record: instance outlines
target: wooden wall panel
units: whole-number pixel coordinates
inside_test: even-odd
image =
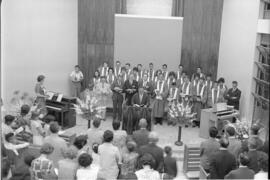
[[[181,62],[188,73],[190,75],[196,71],[196,67],[201,66],[203,70],[203,72],[212,74],[213,78],[216,78],[218,62],[218,58],[220,35],[221,25],[223,5],[223,0],[186,0],[184,4],[184,16],[182,40],[182,51]]]
[[[87,86],[93,76],[95,70],[100,66],[106,61],[112,66],[113,65],[114,41],[114,15],[116,11],[121,12],[125,4],[125,0],[79,0],[78,3],[78,63],[82,69],[85,76],[84,86]]]

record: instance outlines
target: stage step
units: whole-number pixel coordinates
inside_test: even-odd
[[[200,146],[198,145],[185,145],[184,148],[184,154],[183,167],[183,171],[187,178],[192,179],[197,179],[199,178],[200,166]]]

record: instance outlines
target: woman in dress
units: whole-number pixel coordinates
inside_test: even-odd
[[[98,70],[97,69],[94,73],[94,77],[93,78],[89,84],[89,89],[90,91],[94,90],[96,86],[100,81],[100,74]]]
[[[43,139],[44,140],[45,133],[42,127],[42,122],[43,121],[39,120],[39,113],[37,112],[32,112],[31,123],[31,129],[33,136],[33,144],[36,145],[40,145],[40,147],[43,143]]]
[[[46,94],[46,90],[44,86],[45,76],[43,75],[39,75],[37,78],[37,83],[35,87],[36,99],[37,108],[40,109],[40,113],[45,114],[47,113],[46,104],[45,104],[47,96]]]

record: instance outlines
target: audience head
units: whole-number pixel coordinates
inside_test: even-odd
[[[226,130],[227,135],[231,137],[235,136],[235,132],[236,134],[235,128],[231,126],[227,126],[225,130]]]
[[[205,81],[204,77],[200,77],[199,79],[200,83],[203,83]]]
[[[151,132],[150,132],[148,137],[149,139],[149,143],[153,143],[154,144],[158,142],[159,138],[157,133],[153,131]]]
[[[97,78],[101,77],[100,76],[100,74],[98,70],[97,69],[94,73],[94,77]]]
[[[268,172],[268,158],[269,158],[267,154],[265,153],[263,153],[259,156],[258,161],[258,162],[260,170],[265,171],[263,172]]]
[[[57,122],[52,122],[51,121],[50,126],[49,128],[51,133],[53,134],[57,134],[59,131],[59,126]]]
[[[163,80],[164,78],[163,74],[162,73],[158,73],[158,78],[159,80]]]
[[[93,123],[92,123],[94,128],[99,128],[101,123],[101,120],[99,118],[95,118],[93,121]]]
[[[78,159],[78,162],[80,166],[85,168],[90,166],[91,165],[93,160],[91,156],[91,155],[88,154],[88,153],[84,153],[80,155]]]
[[[15,118],[14,116],[10,115],[6,115],[5,118],[5,123],[6,125],[10,125],[14,122]]]
[[[94,151],[97,155],[98,152],[99,143],[98,145],[98,143],[93,143],[92,146],[93,153]]]
[[[104,142],[110,143],[111,141],[112,143],[113,137],[113,132],[109,130],[106,130],[103,135]]]
[[[139,126],[142,130],[142,128],[146,128],[147,127],[147,123],[146,119],[142,118],[142,120],[141,118],[139,122]]]
[[[240,153],[239,158],[239,163],[243,166],[247,166],[249,164],[250,160],[248,156],[243,153]]]
[[[25,104],[21,106],[21,115],[24,116],[28,114],[30,110],[30,106],[26,104]]]
[[[112,124],[114,130],[119,130],[121,124],[120,121],[116,120],[114,120]]]
[[[133,73],[137,74],[138,72],[138,68],[136,67],[133,68]]]
[[[251,134],[254,135],[258,135],[260,128],[261,127],[257,124],[253,124],[250,129]]]
[[[153,168],[153,166],[155,162],[155,161],[152,155],[148,153],[145,154],[141,157],[139,161],[140,161],[140,163],[143,167],[148,166],[150,166],[150,168]]]
[[[222,148],[227,148],[229,146],[229,142],[227,138],[221,138],[219,141],[221,149]]]
[[[7,142],[11,143],[15,143],[16,140],[15,135],[15,134],[11,132],[12,133],[7,133],[5,136],[6,143]]]
[[[237,81],[233,81],[232,83],[232,87],[235,88],[237,88],[238,82]]]
[[[257,145],[257,141],[255,137],[252,137],[248,139],[248,146],[249,150],[254,150],[258,148]]]
[[[63,152],[63,157],[67,159],[75,159],[77,156],[78,151],[77,150],[74,146],[70,146],[66,148],[65,148]]]
[[[126,145],[127,146],[127,150],[130,152],[134,152],[136,147],[136,143],[133,141],[128,141]]]
[[[51,115],[47,115],[44,117],[44,121],[47,125],[48,124],[55,121],[56,120],[55,116]]]
[[[209,128],[209,136],[212,138],[216,138],[218,134],[218,129],[215,127],[213,126]]]
[[[218,81],[213,81],[213,88],[218,88]]]
[[[85,135],[80,135],[76,137],[73,144],[76,148],[80,150],[81,149],[87,144],[87,136]]]
[[[169,146],[165,146],[164,151],[166,154],[167,155],[171,155],[172,153],[172,148]]]
[[[40,151],[41,154],[49,155],[54,151],[54,147],[50,144],[48,143],[44,143],[41,148]]]
[[[121,73],[122,75],[126,73],[126,68],[125,67],[121,67]]]
[[[35,156],[28,154],[30,155],[26,155],[24,158],[24,163],[29,167],[30,167],[32,162],[35,158]]]
[[[44,82],[45,78],[45,76],[43,75],[39,75],[37,78],[37,82],[42,83]]]

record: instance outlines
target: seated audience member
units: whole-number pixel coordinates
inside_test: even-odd
[[[94,120],[92,124],[93,126],[89,129],[87,130],[88,140],[88,144],[86,144],[90,147],[92,147],[94,143],[96,143],[100,145],[101,143],[102,145],[103,139],[103,133],[104,133],[100,128],[101,120],[97,118],[95,119]]]
[[[48,143],[44,143],[41,148],[40,151],[40,156],[32,161],[31,166],[31,171],[33,175],[33,179],[36,180],[40,180],[51,179],[49,180],[57,179],[57,176],[54,169],[53,163],[54,162],[47,157],[54,151],[54,147],[50,144]]]
[[[201,143],[200,148],[200,163],[201,165],[208,174],[209,172],[209,163],[210,158],[213,154],[219,150],[220,146],[219,142],[216,139],[218,132],[217,128],[215,127],[210,127],[209,130],[209,139]]]
[[[31,174],[30,169],[32,161],[36,158],[35,157],[31,155],[28,155],[24,157],[24,163],[23,163],[16,167],[13,173],[12,172],[12,177],[8,180],[31,180]]]
[[[22,143],[23,144],[18,144],[18,142],[14,134],[15,133],[9,133],[5,135],[5,139],[6,143],[5,142],[4,147],[8,150],[10,150],[14,152],[16,156],[17,155],[18,157],[19,153],[18,150],[26,147],[30,145],[28,142]]]
[[[112,122],[113,130],[113,139],[112,144],[117,147],[118,147],[119,151],[122,152],[125,147],[127,139],[127,134],[125,130],[123,130],[119,129],[121,124],[120,121],[116,120]]]
[[[67,146],[66,142],[63,138],[59,137],[58,133],[59,131],[59,126],[57,122],[52,122],[50,125],[50,135],[48,136],[44,139],[44,143],[48,143],[52,145],[54,149],[54,151],[49,155],[49,159],[53,161],[55,167],[58,167],[58,161],[62,159],[64,159],[62,151],[67,148]]]
[[[74,141],[73,145],[76,149],[77,150],[77,154],[78,158],[81,154],[85,153],[88,153],[88,148],[87,150],[85,145],[87,144],[87,136],[85,135],[80,135],[76,137]]]
[[[239,157],[239,168],[235,170],[233,170],[228,174],[225,176],[225,179],[253,179],[254,177],[254,171],[248,168],[247,166],[249,162],[249,160],[248,156],[244,155],[245,154],[240,154]]]
[[[21,107],[21,111],[20,114],[15,121],[17,128],[22,127],[23,127],[25,131],[30,132],[31,132],[30,129],[30,120],[28,115],[30,111],[30,106],[25,104],[26,105],[22,105]]]
[[[264,151],[269,157],[269,141],[268,137],[265,141],[262,149],[263,149],[263,153]]]
[[[129,150],[125,153],[123,153],[122,157],[121,174],[120,179],[129,179],[133,178],[134,179],[136,167],[137,165],[138,153],[135,152],[136,144],[136,143],[132,141],[128,141],[130,142],[127,142],[127,150]]]
[[[260,171],[254,175],[254,180],[265,180],[269,179],[268,174],[268,159],[269,157],[265,155],[261,156],[258,160]]]
[[[58,170],[58,180],[75,180],[76,174],[76,173],[78,166],[77,162],[75,161],[77,156],[77,150],[73,147],[71,146],[69,147],[63,151],[64,155],[64,159],[60,160],[59,159],[58,165],[59,169]]]
[[[4,138],[6,134],[11,133],[15,132],[14,131],[12,128],[12,125],[15,123],[13,123],[15,119],[15,117],[11,115],[6,115],[4,119],[5,119],[4,123],[2,123],[2,138],[3,142],[5,142],[5,138]]]
[[[148,94],[145,92],[143,87],[141,87],[143,86],[139,87],[138,93],[134,94],[132,98],[132,104],[133,106],[144,107],[149,107],[150,103],[150,100]]]
[[[153,166],[154,162],[154,159],[152,155],[148,153],[145,153],[140,159],[140,164],[142,165],[142,169],[139,170],[135,172],[136,176],[138,180],[160,180],[160,176],[158,171],[154,170]]]
[[[256,124],[253,124],[250,129],[250,134],[249,139],[252,139],[256,141],[256,146],[257,148],[255,149],[259,150],[262,150],[263,146],[263,141],[260,139],[259,134],[260,126]],[[243,152],[247,152],[249,151],[248,146],[248,140],[244,141],[243,140],[242,146],[242,150]]]
[[[228,137],[229,142],[228,151],[235,156],[236,159],[238,159],[238,155],[239,155],[241,150],[241,146],[242,144],[240,140],[236,138],[235,133],[235,128],[231,126],[228,126],[225,130]]]
[[[260,157],[266,156],[268,155],[263,152],[258,150],[257,149],[257,139],[255,138],[251,138],[250,140],[249,138],[248,144],[248,148],[249,150],[247,154],[250,160],[249,165],[248,163],[248,167],[254,171],[256,173],[258,173],[260,169],[259,167],[258,160],[262,158]]]
[[[44,121],[45,123],[43,128],[45,133],[45,137],[46,137],[50,135],[50,123],[55,121],[56,120],[55,116],[51,115],[47,115],[44,117]]]
[[[241,92],[237,87],[238,84],[237,81],[233,81],[232,84],[232,89],[231,87],[225,95],[225,99],[227,100],[227,105],[234,106],[235,109],[239,110],[239,103],[241,95]]]
[[[79,180],[95,180],[97,179],[97,175],[96,171],[93,170],[91,166],[93,160],[91,156],[92,155],[86,154],[88,153],[84,153],[80,155],[78,161],[80,167],[78,169],[76,175],[76,179]]]
[[[36,145],[40,145],[40,147],[43,143],[44,138],[43,138],[45,134],[45,133],[42,127],[42,122],[43,121],[39,120],[39,113],[37,112],[32,112],[31,121],[30,120],[32,135],[33,133],[33,144]]]
[[[164,151],[166,155],[164,158],[164,173],[166,173],[167,177],[167,179],[172,179],[176,177],[177,173],[177,165],[176,160],[173,156],[172,158],[172,151],[171,147],[167,146],[164,149]]]
[[[219,142],[220,142],[220,150],[214,153],[210,158],[210,179],[224,179],[225,175],[226,175],[232,170],[236,169],[236,160],[234,156],[229,152],[228,152],[227,148],[229,144],[229,141],[225,138],[221,138]]]
[[[97,172],[99,171],[100,163],[100,155],[98,154],[98,150],[99,144],[95,143],[94,143],[92,147],[92,151],[91,156],[93,160],[92,164],[91,165],[92,168]]]
[[[98,174],[98,178],[114,180],[116,180],[119,173],[119,166],[121,163],[121,156],[118,148],[112,144],[112,143],[114,136],[113,132],[109,130],[106,130],[103,135],[104,143],[100,145],[98,149],[98,153],[100,156],[100,168]]]
[[[164,163],[163,150],[163,149],[158,146],[157,145],[158,140],[159,140],[158,136],[156,132],[150,132],[148,137],[149,139],[149,144],[143,146],[139,149],[139,153],[141,157],[142,156],[147,153],[148,153],[152,155],[155,161],[155,163],[153,165],[153,169],[156,170],[161,173],[163,172]]]
[[[141,146],[146,145],[148,144],[149,140],[148,138],[149,132],[146,128],[147,127],[147,123],[146,119],[142,119],[139,121],[139,125],[140,129],[133,132],[133,136],[132,134],[133,139],[137,145],[138,150]]]

